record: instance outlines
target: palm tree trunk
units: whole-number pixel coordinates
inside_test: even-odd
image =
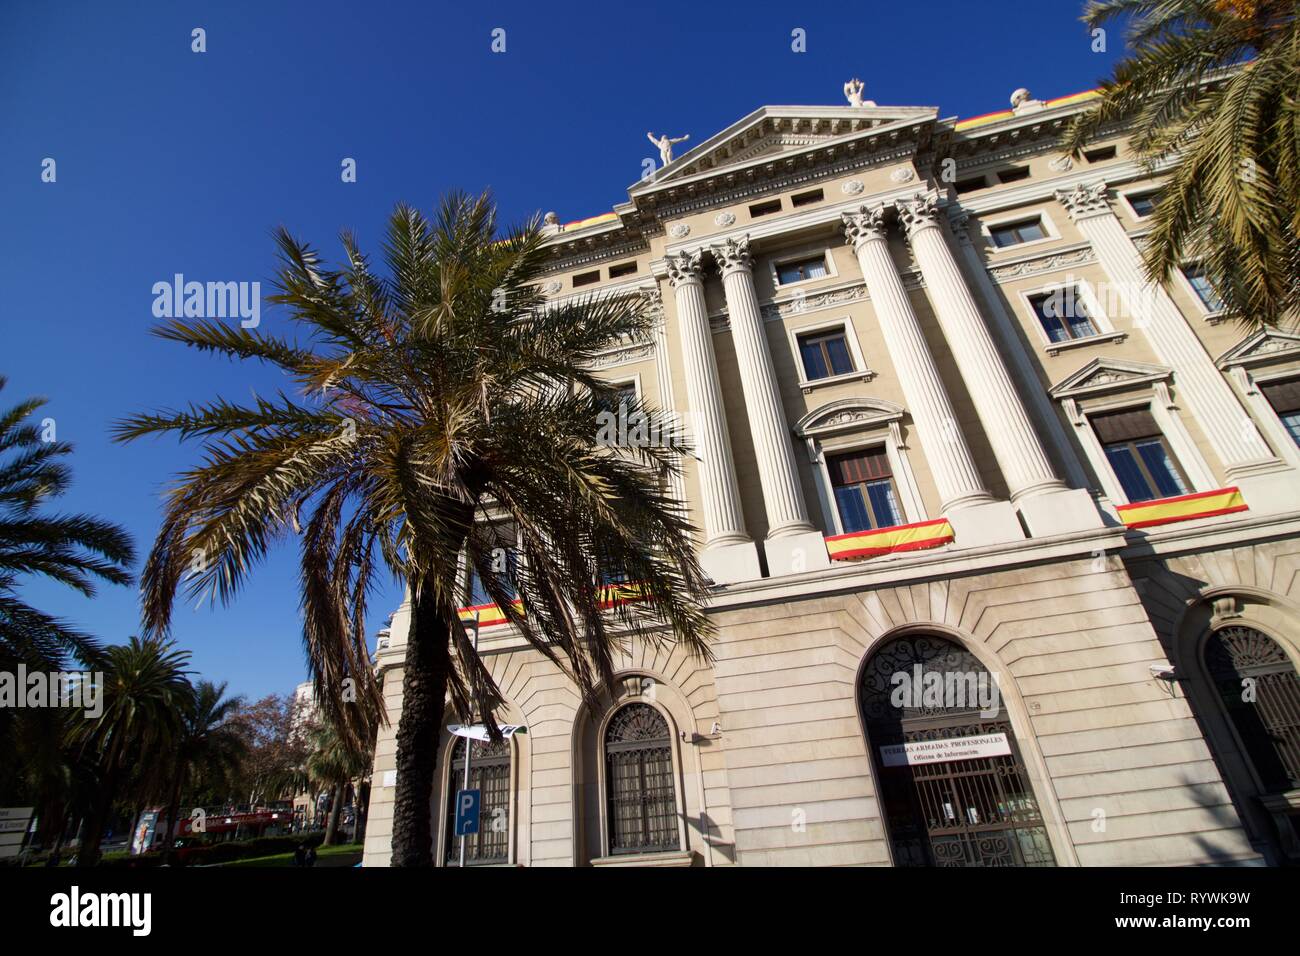
[[[164,835],[164,846],[169,852],[173,842],[173,835],[180,837],[180,827],[178,819],[184,769],[178,757],[174,772],[174,782],[172,787],[170,800],[167,809],[166,825],[169,830]]]
[[[322,845],[329,846],[335,843],[343,796],[343,788],[341,784],[336,783],[331,792],[331,808],[327,820],[325,833]]]
[[[99,862],[103,831],[110,815],[118,786],[120,754],[121,748],[120,739],[113,739],[105,763],[105,771],[101,784],[91,801],[91,807],[86,819],[83,839],[78,849],[78,865],[84,867],[96,866]]]
[[[429,867],[433,865],[432,800],[434,791],[440,723],[444,710],[450,662],[449,647],[449,622],[435,598],[431,581],[428,586],[418,587],[413,607],[403,674],[402,709],[396,741],[397,772],[390,865],[396,867]]]

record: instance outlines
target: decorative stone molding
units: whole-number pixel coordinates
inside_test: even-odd
[[[1265,329],[1252,334],[1222,354],[1216,361],[1216,366],[1221,369],[1229,369],[1267,363],[1285,359],[1300,358],[1300,334],[1273,329]]]
[[[1081,183],[1069,190],[1059,190],[1055,192],[1055,198],[1067,211],[1073,222],[1096,215],[1109,214],[1111,210],[1107,196],[1107,185],[1103,180],[1090,183]]]
[[[543,291],[548,294],[553,294],[558,292],[563,288],[563,284],[557,280],[553,280],[546,283],[543,287]]]
[[[588,365],[593,369],[605,369],[648,359],[655,355],[655,344],[651,341],[646,342],[634,342],[596,354]]]
[[[736,216],[730,212],[723,212],[714,217],[714,221],[715,225],[724,228],[731,226],[736,222]]]
[[[1089,245],[1073,250],[1061,251],[1009,263],[988,267],[988,272],[993,279],[999,282],[1004,282],[1011,279],[1076,267],[1096,261],[1096,254],[1094,249]]]
[[[939,215],[938,196],[934,193],[927,194],[918,194],[911,199],[897,201],[895,205],[905,232],[909,238],[922,229],[939,227]]]
[[[749,240],[747,236],[742,236],[738,238],[728,238],[719,244],[711,245],[709,249],[724,277],[733,272],[740,271],[752,271],[753,259],[749,249]]]
[[[689,235],[691,231],[689,225],[682,223],[676,223],[668,231],[669,235],[676,239],[682,239]]]
[[[855,249],[862,244],[873,239],[884,238],[886,233],[885,212],[883,205],[873,208],[863,206],[856,212],[846,212],[841,214],[846,240]]]
[[[841,192],[846,195],[852,196],[861,194],[865,188],[864,184],[860,180],[852,179],[845,182],[841,185]]]
[[[1158,382],[1167,382],[1172,376],[1172,370],[1166,367],[1122,360],[1097,358],[1092,360],[1063,380],[1049,389],[1049,393],[1056,399],[1077,398],[1126,390],[1140,386],[1148,386]]]
[[[684,284],[693,282],[697,283],[701,282],[703,269],[702,256],[702,250],[682,252],[667,256],[665,260],[670,284],[675,289]]]
[[[890,174],[889,178],[892,182],[900,184],[909,182],[917,178],[915,173],[910,167],[901,167]]]
[[[1052,159],[1048,164],[1049,168],[1057,172],[1067,172],[1073,169],[1074,163],[1071,157],[1067,155],[1062,155]]]

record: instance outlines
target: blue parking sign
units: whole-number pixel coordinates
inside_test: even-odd
[[[458,791],[456,797],[455,835],[460,837],[479,833],[479,826],[481,791],[476,789]]]

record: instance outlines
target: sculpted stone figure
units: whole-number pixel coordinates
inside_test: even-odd
[[[666,133],[657,139],[653,133],[647,132],[648,139],[659,149],[661,160],[661,165],[666,166],[671,163],[673,159],[672,148],[673,144],[683,142],[689,139],[689,134],[678,138],[669,138]]]
[[[860,79],[855,77],[844,84],[843,89],[844,94],[848,100],[850,106],[857,107],[873,107],[876,105],[874,101],[864,100],[862,96],[864,85]]]

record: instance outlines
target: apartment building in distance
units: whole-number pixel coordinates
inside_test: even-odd
[[[680,155],[635,184],[612,212],[563,226],[547,217],[554,268],[542,287],[551,300],[595,294],[642,295],[656,315],[654,334],[600,356],[601,377],[659,407],[686,415],[694,452],[676,489],[699,531],[700,559],[716,583],[714,662],[633,643],[599,713],[585,707],[574,685],[506,626],[485,615],[479,645],[510,705],[499,720],[528,727],[501,745],[474,745],[471,784],[482,792],[484,828],[468,843],[467,862],[482,865],[1013,865],[1036,866],[1277,864],[1300,858],[1300,335],[1294,327],[1250,332],[1221,319],[1215,294],[1193,261],[1162,288],[1144,283],[1140,254],[1162,178],[1134,161],[1123,128],[1109,129],[1077,160],[1061,155],[1061,133],[1092,93],[1043,102],[1018,89],[1012,109],[965,121],[944,120],[936,108],[878,106],[846,83],[847,106],[763,106]],[[377,747],[364,865],[387,865],[407,608],[399,609],[379,659],[391,720]],[[435,806],[436,860],[458,863],[448,807],[463,774],[464,740],[443,735]],[[964,701],[930,695],[929,673],[943,692],[970,690]]]

